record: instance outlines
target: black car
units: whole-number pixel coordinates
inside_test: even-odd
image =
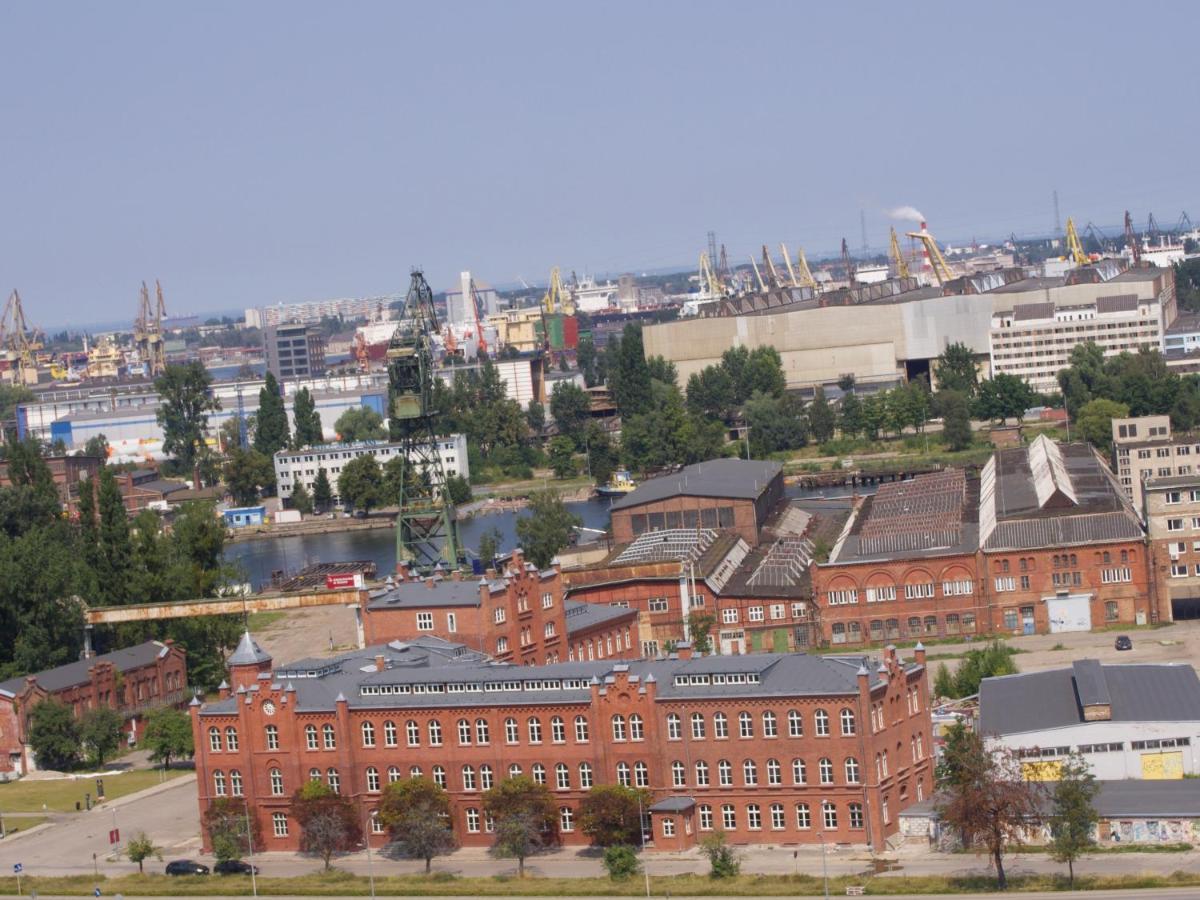
[[[214,874],[225,875],[242,875],[259,874],[258,868],[242,860],[225,860],[223,861],[218,861],[213,868]]]
[[[165,868],[165,873],[172,876],[189,875],[208,875],[210,870],[206,865],[190,860],[175,860],[168,863]]]
[[[1115,649],[1118,651],[1122,651],[1133,650],[1133,645],[1131,639],[1125,635],[1121,635],[1116,638],[1115,643]]]

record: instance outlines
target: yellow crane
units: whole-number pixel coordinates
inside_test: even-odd
[[[37,375],[34,351],[40,344],[39,334],[35,331],[31,337],[18,291],[14,289],[8,300],[0,317],[0,343],[8,359],[15,364],[16,380],[22,384],[36,383]]]
[[[890,250],[889,254],[895,267],[895,273],[897,278],[906,278],[910,277],[910,273],[907,262],[902,254],[899,243],[897,234],[893,226],[890,230]]]
[[[700,286],[702,290],[715,297],[721,296],[725,293],[724,288],[713,267],[712,261],[706,251],[702,251],[699,258],[699,276]]]
[[[1088,265],[1090,261],[1083,248],[1072,217],[1068,217],[1066,224],[1066,236],[1067,254],[1070,259],[1080,266]]]
[[[812,273],[807,260],[803,247],[798,247],[797,251],[796,274],[796,281],[799,286],[804,287],[808,287],[815,291],[819,290],[819,286]]]
[[[552,314],[560,312],[569,315],[574,315],[574,306],[573,301],[569,299],[563,289],[559,266],[551,269],[549,285],[542,301],[543,311]]]
[[[767,273],[772,288],[779,288],[784,286],[783,281],[779,274],[769,253],[767,245],[762,245],[762,256],[764,268]]]
[[[924,228],[918,232],[907,232],[907,236],[920,241],[924,247],[938,284],[943,285],[949,282],[953,277],[947,264],[933,236]]]
[[[751,264],[753,269],[758,286],[760,292],[765,293],[767,289],[760,272],[757,263],[753,257],[750,257]]]

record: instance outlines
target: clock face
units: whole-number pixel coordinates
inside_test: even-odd
[[[262,703],[262,710],[265,715],[269,716],[273,716],[275,712],[275,704],[269,700]]]

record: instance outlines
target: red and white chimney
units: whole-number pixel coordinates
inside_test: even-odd
[[[927,272],[932,272],[932,267],[928,250],[928,246],[923,241],[921,252],[922,257],[921,266],[921,270]],[[921,220],[920,227],[920,232],[924,235],[928,235],[927,223]]]

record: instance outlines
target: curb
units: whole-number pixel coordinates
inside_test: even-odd
[[[60,823],[52,821],[46,821],[28,829],[23,829],[9,835],[4,838],[4,843],[0,844],[1,848],[14,841],[18,841],[25,836],[33,835],[50,828]]]
[[[136,792],[93,806],[92,811],[107,811],[120,808],[125,805],[164,792],[183,784],[194,783],[197,777],[194,772],[183,776],[170,779],[160,784],[154,785]]]

